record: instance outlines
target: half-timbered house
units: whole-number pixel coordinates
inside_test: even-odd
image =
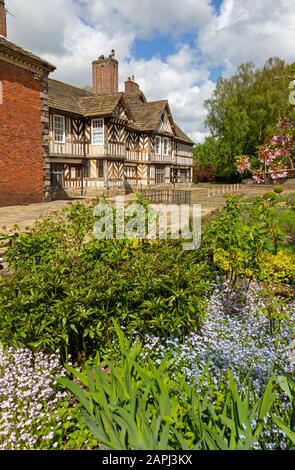
[[[125,83],[125,92],[118,92],[118,63],[113,52],[108,58],[102,56],[93,63],[93,83],[92,90],[78,88],[49,78],[49,108],[50,112],[49,141],[52,191],[63,191],[70,194],[81,190],[84,195],[97,189],[129,186],[141,186],[178,183],[190,183],[192,179],[192,154],[193,142],[175,123],[167,100],[148,102],[139,87],[131,76]]]

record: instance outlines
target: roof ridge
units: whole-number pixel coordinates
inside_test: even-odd
[[[124,94],[123,92],[107,93],[97,94],[90,92],[90,95],[88,96],[82,96],[78,98],[81,100],[86,99],[90,97],[94,98],[96,97],[98,98],[103,97],[118,96],[119,99],[119,96],[123,96]],[[82,91],[84,91],[83,88]]]
[[[157,100],[146,102],[149,103],[163,103],[161,102],[165,103],[164,102],[168,103],[168,99],[165,99],[161,100]]]
[[[55,79],[51,78],[47,79],[52,82],[54,82],[53,81],[61,84],[84,92],[89,93],[90,96],[95,96],[95,94],[89,90],[85,89],[81,87],[78,87],[74,85],[69,84],[60,80]]]
[[[158,100],[156,101],[151,101],[147,102],[139,103],[132,105],[135,107],[140,107],[148,105],[165,104],[165,105],[169,103],[169,101],[167,100]]]

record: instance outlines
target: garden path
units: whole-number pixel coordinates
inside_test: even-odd
[[[230,192],[252,196],[258,195],[273,190],[274,185],[259,185],[255,184],[245,185],[240,185],[239,188],[232,185],[212,184],[198,184],[188,188],[192,193],[192,203],[197,204],[201,204],[202,208],[202,215],[204,216],[221,207],[225,204],[224,194]],[[0,207],[0,233],[4,226],[6,230],[13,231],[16,224],[22,232],[34,223],[35,220],[42,216],[51,212],[58,211],[69,204],[78,200],[89,201],[89,198],[79,198],[71,200],[61,200],[44,203],[3,207]],[[284,186],[285,193],[295,192],[295,180],[289,180]],[[135,194],[130,194],[124,198],[128,202],[135,198]],[[115,198],[110,198],[111,202]]]

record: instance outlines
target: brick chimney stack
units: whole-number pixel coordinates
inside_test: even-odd
[[[125,83],[125,93],[128,94],[133,93],[137,93],[140,91],[140,87],[139,86],[135,81],[135,77],[133,76],[129,77],[128,76],[128,80]]]
[[[5,0],[0,0],[0,36],[8,37],[7,36],[7,30],[6,15]]]
[[[113,49],[108,57],[101,56],[95,61],[93,61],[92,66],[93,88],[93,92],[97,94],[112,93],[118,93],[118,82],[119,66],[118,62],[115,58],[115,52]]]

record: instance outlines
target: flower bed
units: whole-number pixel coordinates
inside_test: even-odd
[[[168,355],[173,358],[173,368],[177,371],[183,371],[189,380],[198,383],[208,364],[216,384],[229,368],[237,379],[241,384],[248,375],[256,389],[261,389],[274,372],[281,374],[294,371],[294,361],[290,344],[295,334],[295,302],[286,303],[282,308],[286,314],[286,318],[280,321],[277,330],[271,333],[270,321],[262,312],[265,306],[265,300],[261,295],[261,289],[257,286],[253,285],[245,296],[245,288],[235,291],[226,285],[216,288],[209,302],[209,309],[207,318],[200,331],[187,336],[182,343],[178,338],[172,338],[164,341],[157,337],[150,337],[145,346],[146,353],[151,351],[157,362]]]

